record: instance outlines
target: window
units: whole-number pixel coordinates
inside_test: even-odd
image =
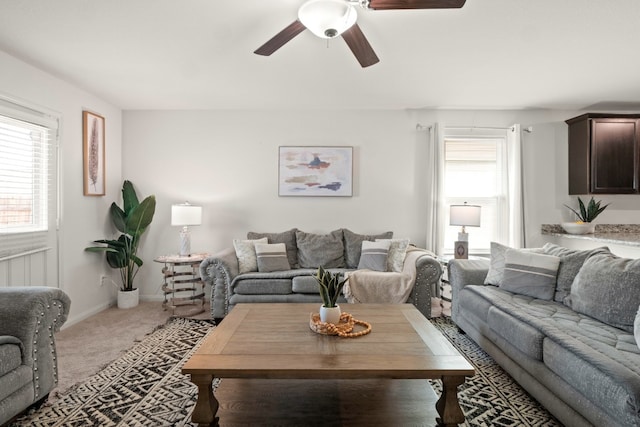
[[[481,205],[481,226],[466,228],[469,235],[469,252],[477,254],[490,253],[490,241],[504,241],[508,233],[507,207],[506,150],[506,138],[498,136],[475,137],[449,136],[444,134],[444,178],[443,187],[446,219],[445,217],[444,254],[452,254],[454,243],[461,226],[449,226],[449,206],[453,204]]]
[[[57,118],[0,99],[0,257],[10,257],[33,251],[46,249],[51,243],[51,232],[55,233],[57,208],[55,191],[56,169]]]

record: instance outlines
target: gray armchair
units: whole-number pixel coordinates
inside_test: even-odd
[[[69,312],[70,299],[62,290],[50,287],[9,287],[0,289],[0,425],[3,425],[32,405],[43,402],[47,398],[49,393],[57,384],[58,379],[56,349],[54,335],[66,320]]]

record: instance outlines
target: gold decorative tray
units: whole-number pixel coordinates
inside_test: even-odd
[[[342,313],[338,324],[321,322],[319,313],[311,313],[309,325],[311,330],[317,333],[325,335],[337,335],[344,338],[351,338],[365,335],[371,332],[371,325],[367,322],[355,319],[351,314],[345,312]],[[357,332],[352,332],[356,324],[365,328]]]

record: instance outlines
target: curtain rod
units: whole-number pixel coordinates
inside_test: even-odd
[[[479,127],[475,126],[457,127],[448,127],[448,126],[444,129],[468,129],[472,130],[476,129],[481,130],[513,130],[513,127]],[[419,123],[415,125],[417,131],[421,131],[430,130],[433,126],[426,126]],[[525,132],[532,133],[534,129],[530,126],[521,129]]]

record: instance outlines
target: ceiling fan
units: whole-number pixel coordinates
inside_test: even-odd
[[[357,18],[356,4],[365,9],[376,10],[461,8],[467,0],[308,0],[298,9],[298,19],[286,27],[254,52],[259,55],[269,56],[307,28],[318,37],[329,39],[341,36],[345,41],[362,67],[368,67],[380,61],[365,36],[356,22]]]

